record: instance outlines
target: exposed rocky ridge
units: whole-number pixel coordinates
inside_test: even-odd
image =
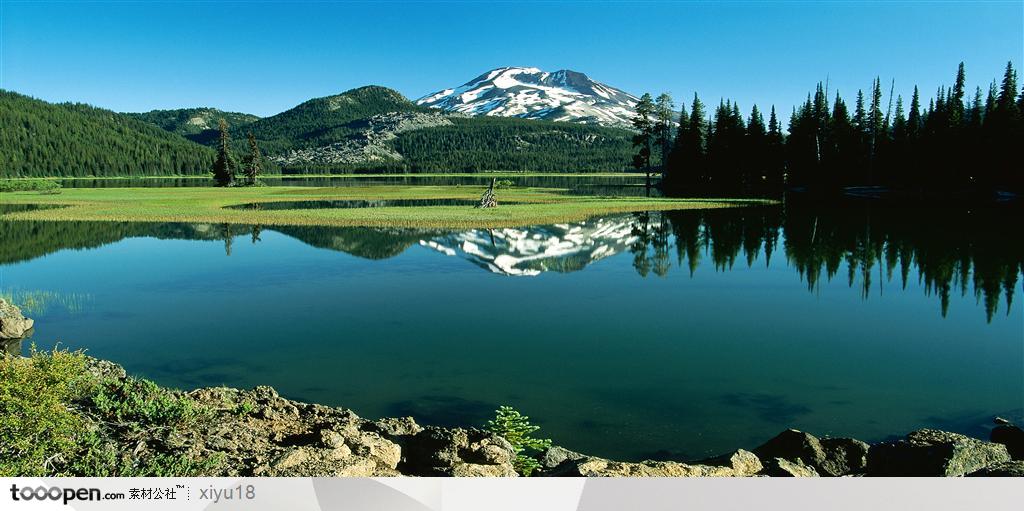
[[[389,144],[401,133],[424,128],[452,125],[451,121],[446,115],[439,113],[403,112],[390,112],[355,121],[348,126],[356,131],[344,139],[325,146],[292,150],[282,155],[271,157],[272,161],[284,165],[311,164],[315,165],[332,164],[355,164],[368,162],[399,161],[404,157]]]

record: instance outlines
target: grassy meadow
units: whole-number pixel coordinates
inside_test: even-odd
[[[393,227],[484,228],[576,221],[603,214],[624,212],[732,207],[763,203],[767,201],[727,199],[679,199],[632,197],[606,197],[565,195],[551,188],[513,188],[496,190],[499,208],[480,209],[464,206],[381,207],[342,209],[252,210],[225,208],[249,203],[317,200],[478,199],[486,187],[480,186],[432,186],[381,185],[361,187],[333,187],[141,188],[66,188],[58,194],[46,194],[32,191],[3,193],[0,197],[0,205],[33,204],[61,207],[7,213],[3,218],[13,220],[179,222],[247,224]]]

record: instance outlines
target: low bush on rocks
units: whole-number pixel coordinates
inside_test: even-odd
[[[541,464],[533,457],[526,455],[527,451],[539,453],[551,448],[552,444],[550,439],[541,439],[533,438],[532,434],[540,428],[531,424],[528,416],[523,416],[520,412],[509,406],[501,406],[496,412],[495,419],[488,421],[485,429],[506,439],[511,445],[516,455],[513,465],[517,472],[524,476],[529,476],[536,470],[541,468]]]

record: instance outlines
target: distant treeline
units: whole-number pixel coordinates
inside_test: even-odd
[[[1024,168],[1020,155],[1020,144],[1024,137],[1024,91],[1019,90],[1016,71],[1009,62],[1001,82],[993,81],[986,92],[979,87],[968,96],[964,66],[961,62],[952,87],[941,87],[925,107],[916,86],[908,106],[901,97],[883,99],[884,84],[877,78],[867,96],[858,90],[852,110],[837,91],[832,98],[825,84],[819,83],[816,89],[789,117],[788,133],[784,133],[773,106],[767,122],[756,105],[745,120],[735,102],[724,100],[710,116],[696,94],[688,110],[684,105],[678,124],[662,113],[671,100],[663,94],[655,103],[645,94],[650,120],[639,126],[649,126],[649,135],[637,137],[635,145],[649,148],[647,166],[663,162],[664,188],[671,193],[688,193],[701,190],[730,193],[800,187],[824,191],[855,186],[885,186],[905,189],[962,190],[1024,189]],[[633,165],[643,167],[642,157]]]
[[[0,90],[0,177],[99,176],[143,176],[205,174],[214,160],[214,152],[158,127],[126,115],[82,104],[52,104],[12,92]]]

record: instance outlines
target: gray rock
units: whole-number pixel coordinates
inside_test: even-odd
[[[1005,445],[1008,452],[1012,459],[1017,460],[1024,460],[1024,430],[1017,426],[1010,424],[1004,424],[995,427],[991,433],[990,440],[995,443]]]
[[[541,463],[547,468],[540,474],[544,476],[593,477],[749,477],[757,474],[763,469],[760,460],[751,452],[742,450],[693,464],[665,461],[619,462],[591,456],[587,456],[560,448],[551,448],[542,456]]]
[[[569,450],[559,446],[553,446],[543,452],[539,461],[543,469],[555,469],[565,463],[582,459],[586,457],[585,455]]]
[[[818,472],[812,467],[805,464],[800,460],[792,462],[783,458],[776,457],[763,461],[764,467],[760,474],[775,477],[819,477]]]
[[[775,458],[786,460],[793,464],[811,467],[817,475],[835,477],[863,473],[866,467],[866,458],[869,447],[865,442],[849,438],[830,438],[820,439],[806,432],[790,429],[783,432],[754,450],[755,454],[763,460]]]
[[[835,477],[865,473],[867,463],[867,455],[870,448],[869,444],[862,441],[850,438],[822,438],[820,442],[825,452],[825,459],[819,463],[816,467],[820,473]]]
[[[699,461],[698,464],[712,466],[727,467],[733,470],[737,476],[752,476],[757,474],[762,471],[763,465],[758,456],[749,451],[740,449],[731,453]]]
[[[26,337],[34,325],[34,320],[25,317],[17,306],[9,303],[0,297],[0,339],[7,340],[20,339]]]
[[[1017,460],[1013,461],[1003,462],[991,465],[967,474],[967,477],[1024,477],[1024,461]]]
[[[403,439],[402,459],[399,469],[403,474],[426,476],[498,476],[509,477],[517,475],[512,463],[515,455],[511,445],[498,435],[477,429],[441,428],[431,426]]]
[[[760,459],[765,460],[779,458],[793,462],[801,461],[804,465],[816,466],[826,459],[825,449],[818,438],[808,433],[792,429],[782,432],[762,445],[752,450]]]
[[[417,424],[412,417],[403,417],[401,418],[386,418],[378,420],[372,423],[372,427],[382,434],[389,436],[411,436],[417,434],[424,428]]]
[[[1004,445],[981,441],[960,434],[928,429],[911,432],[904,440],[885,442],[871,446],[867,459],[867,475],[874,476],[962,476],[993,464],[1011,460]]]

